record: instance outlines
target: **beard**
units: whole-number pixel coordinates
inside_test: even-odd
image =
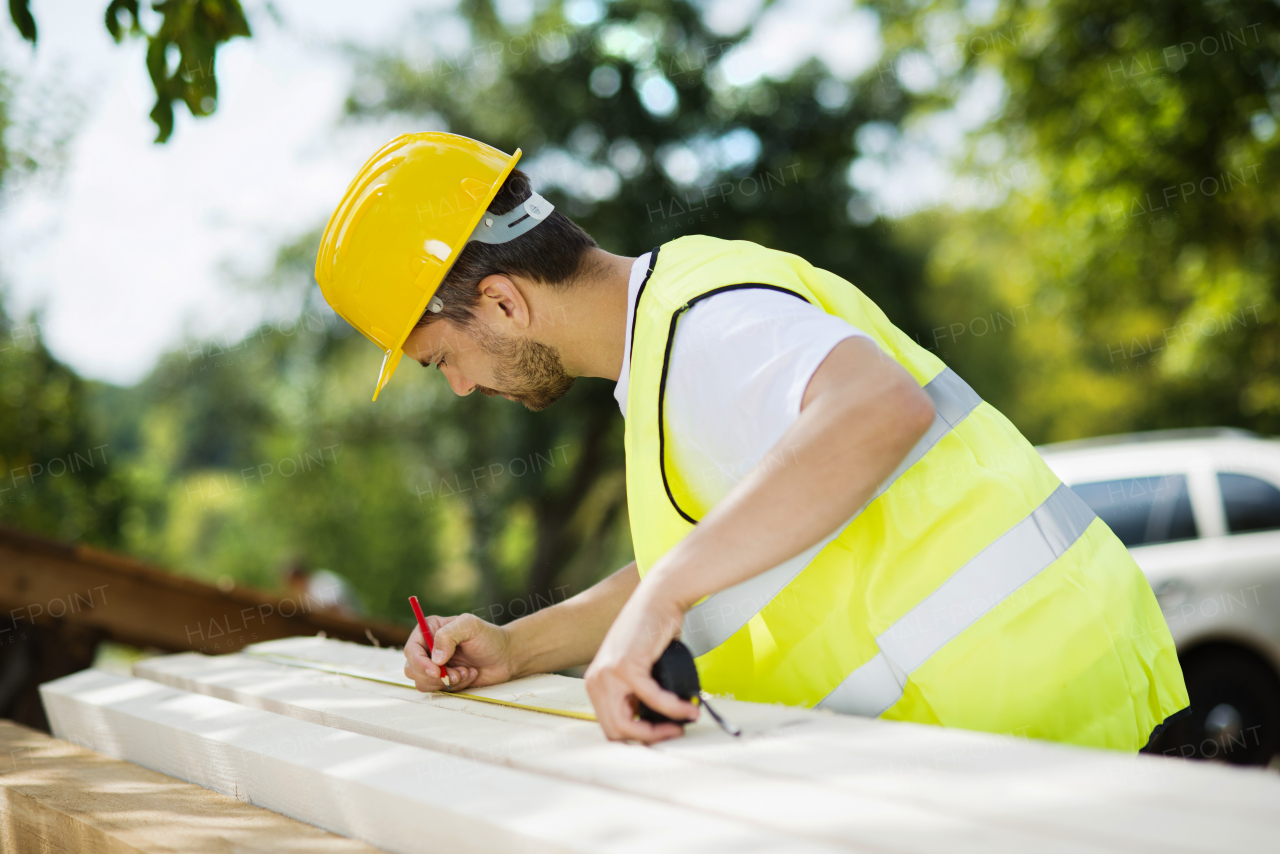
[[[574,383],[574,378],[566,372],[558,351],[550,346],[526,339],[506,338],[485,330],[475,330],[474,337],[487,354],[494,359],[494,381],[507,389],[501,392],[478,384],[477,389],[487,397],[505,395],[521,403],[532,412],[542,411],[566,395]]]

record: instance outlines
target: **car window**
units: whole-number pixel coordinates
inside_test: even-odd
[[[1280,489],[1262,479],[1244,474],[1223,472],[1218,474],[1218,480],[1222,495],[1228,528],[1231,533],[1276,529],[1280,529]]]
[[[1184,475],[1141,477],[1077,484],[1071,487],[1112,530],[1126,546],[1133,546],[1196,538],[1197,530]]]

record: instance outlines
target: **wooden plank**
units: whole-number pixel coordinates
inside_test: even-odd
[[[404,675],[404,653],[396,649],[381,649],[317,637],[298,637],[259,643],[247,647],[244,653],[282,664],[311,668],[414,689],[414,683]],[[594,710],[582,687],[582,680],[551,674],[540,674],[497,685],[452,692],[448,695],[503,705],[515,706],[595,722]]]
[[[82,854],[358,854],[375,854],[379,850],[223,795],[5,721],[0,721],[0,850],[10,854],[48,854],[52,852],[78,852]]]
[[[134,667],[136,675],[309,721],[688,806],[770,829],[845,844],[894,851],[1145,851],[1238,850],[1235,845],[1275,836],[1267,802],[1278,794],[1271,779],[1143,757],[1137,758],[988,735],[838,716],[805,710],[723,701],[727,713],[747,732],[741,741],[728,738],[709,722],[691,725],[685,738],[650,749],[607,743],[595,725],[512,708],[488,707],[442,693],[424,695],[394,685],[274,664],[248,655],[217,657],[182,655],[147,660]],[[1159,823],[1145,823],[1151,799],[1178,796],[1183,804],[1163,805],[1158,820],[1184,808],[1197,827],[1194,846]],[[1063,820],[1059,806],[1091,808]],[[965,794],[976,784],[993,803]],[[813,756],[827,751],[838,760]]]
[[[399,626],[368,624],[321,610],[314,597],[276,596],[242,588],[226,590],[120,556],[84,546],[71,546],[0,528],[0,641],[10,642],[31,625],[75,624],[99,629],[110,639],[137,646],[173,651],[198,650],[214,654],[230,652],[264,640],[323,632],[330,637],[365,642],[367,629],[382,644],[403,645],[410,631]]]
[[[1085,813],[1104,826],[1111,810],[1122,814],[1112,824],[1113,830],[1139,839],[1147,834],[1142,823],[1128,820],[1141,812],[1168,829],[1170,845],[1191,836],[1209,842],[1214,831],[1195,832],[1196,816],[1210,808],[1222,816],[1234,817],[1233,830],[1262,837],[1280,831],[1280,813],[1275,822],[1258,822],[1276,796],[1280,778],[1262,771],[1079,748],[1005,736],[893,723],[799,709],[741,704],[722,698],[716,703],[758,737],[784,732],[788,741],[788,765],[799,776],[872,796],[891,791],[916,803],[954,809],[959,802],[970,813],[1022,817],[1035,814],[1038,795],[1025,799],[1028,788],[1019,784],[1019,768],[1035,777],[1040,788],[1055,777],[1067,806],[1082,786],[1095,793],[1084,801],[1080,814],[1061,813],[1057,825],[1080,832]],[[318,638],[299,638],[248,647],[247,653],[271,652],[287,644],[294,659],[337,664],[342,671],[388,683],[413,686],[402,674],[402,654]],[[702,764],[727,762],[731,768],[783,773],[774,755],[756,756],[756,748],[727,751],[710,741],[685,739],[658,746],[659,751],[690,754]],[[588,704],[581,680],[543,676],[553,680],[557,705]],[[539,704],[531,683],[520,680],[482,691],[505,689],[534,707]],[[965,784],[958,796],[947,782],[955,774],[972,775],[979,785]],[[1115,781],[1116,790],[1103,795],[1098,780]],[[928,776],[938,785],[920,786],[921,776]]]
[[[506,852],[638,852],[824,851],[849,850],[794,839],[676,807],[288,718],[207,696],[180,691],[149,680],[124,678],[92,669],[45,685],[40,689],[56,733],[83,739],[100,751],[182,778],[332,831],[363,840],[393,852],[447,851]]]
[[[1196,852],[1272,852],[1280,835],[1280,778],[1260,770],[1084,749],[1008,737],[878,721],[863,721],[853,727],[844,721],[815,719],[790,727],[774,741],[759,741],[738,752],[717,751],[692,741],[667,745],[662,750],[696,761],[731,769],[754,770],[768,768],[778,776],[802,778],[849,793],[876,794],[899,803],[937,809],[983,822],[1070,836],[1084,843],[1133,851]],[[736,715],[736,704],[725,704]]]

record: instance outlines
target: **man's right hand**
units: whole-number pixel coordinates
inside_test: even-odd
[[[428,616],[426,620],[434,639],[434,655],[428,654],[420,628],[415,627],[404,649],[406,659],[405,676],[412,680],[419,691],[461,690],[470,687],[480,687],[509,681],[514,674],[511,633],[505,628],[491,624],[471,614],[450,617]],[[446,665],[450,683],[447,689],[440,677],[440,668],[436,665]]]
[[[640,580],[634,561],[577,596],[526,615],[506,625],[496,626],[468,613],[453,617],[427,616],[426,620],[434,639],[434,660],[428,655],[419,627],[414,629],[404,650],[406,659],[405,674],[422,692],[447,690],[440,677],[438,664],[445,664],[452,690],[491,685],[538,673],[550,673],[590,663],[615,618]]]

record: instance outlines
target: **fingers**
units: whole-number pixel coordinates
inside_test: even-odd
[[[447,667],[450,678],[450,684],[446,690],[451,691],[458,691],[463,690],[475,683],[479,676],[479,672],[477,668],[473,667]]]
[[[404,649],[406,660],[404,671],[406,677],[413,681],[419,691],[438,691],[446,687],[441,678],[441,668],[434,663],[428,652],[419,627],[414,627]],[[439,620],[440,618],[428,618],[428,626],[431,619]]]
[[[480,621],[472,615],[466,614],[446,620],[442,620],[438,631],[433,630],[435,637],[434,651],[430,659],[437,665],[446,665],[459,645],[474,637],[481,630]]]
[[[429,667],[431,660],[419,627],[415,627],[404,647],[404,654],[409,664],[424,672]]]
[[[478,664],[483,666],[483,662],[475,662],[463,653],[463,645],[491,627],[470,613],[451,617],[429,616],[424,619],[434,639],[433,651],[428,653],[419,628],[413,628],[404,650],[406,659],[405,674],[420,691],[460,690],[482,679]],[[448,678],[447,684],[442,678],[442,669]],[[490,672],[488,682],[495,681]]]
[[[608,668],[587,673],[587,687],[599,724],[609,740],[632,740],[647,744],[678,737],[683,734],[683,727],[676,723],[653,723],[635,718],[637,697],[651,708],[677,720],[693,721],[699,716],[697,707],[664,690],[646,674],[627,674]]]
[[[698,719],[700,711],[699,707],[662,688],[656,681],[647,676],[632,680],[631,687],[637,697],[650,708],[675,720],[691,722]]]
[[[656,724],[641,720],[635,719],[627,721],[621,721],[618,728],[619,735],[610,739],[618,741],[635,741],[644,744],[651,744],[682,737],[684,732],[683,727],[674,723],[664,723]]]
[[[445,690],[445,686],[439,675],[439,668],[432,664],[428,665],[429,671],[418,670],[411,664],[407,663],[404,669],[405,676],[413,682],[417,690],[425,693]]]
[[[427,652],[419,628],[415,627],[412,632],[404,648],[406,663],[404,670],[406,677],[413,681],[420,691],[440,690],[438,687],[425,687],[427,676],[436,677],[437,683],[439,670],[432,662]]]
[[[635,718],[635,706],[633,698],[626,693],[621,682],[614,684],[609,691],[598,685],[592,696],[598,722],[608,739],[614,741],[630,740],[648,744],[679,737],[683,734],[683,728],[675,723],[652,723]]]
[[[456,619],[456,616],[444,617],[434,615],[426,617],[426,621],[433,636],[440,631],[441,627],[445,626]]]
[[[479,670],[474,667],[459,666],[445,668],[451,682],[446,686],[439,676],[439,668],[433,664],[429,664],[429,670],[425,672],[413,668],[411,664],[406,664],[404,671],[406,677],[413,681],[416,688],[421,692],[455,691],[464,689],[475,683],[479,677]]]

